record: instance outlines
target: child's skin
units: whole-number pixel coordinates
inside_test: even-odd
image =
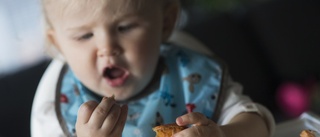
[[[126,105],[120,106],[115,103],[115,100],[120,101],[126,101],[138,94],[147,86],[153,77],[157,66],[157,62],[159,58],[160,44],[168,39],[174,27],[179,9],[179,4],[173,0],[44,0],[44,8],[46,12],[49,28],[47,32],[48,38],[63,56],[66,61],[79,80],[87,87],[99,95],[104,96],[100,103],[90,101],[83,104],[79,109],[76,129],[78,137],[120,137],[125,124],[128,109]],[[260,116],[254,113],[242,113],[235,117],[228,125],[222,126],[218,126],[211,120],[199,113],[189,113],[176,119],[177,125],[193,125],[193,126],[174,135],[178,137],[264,137],[268,135],[266,125]],[[113,68],[117,68],[117,71],[107,71]],[[253,126],[256,130],[251,130]]]

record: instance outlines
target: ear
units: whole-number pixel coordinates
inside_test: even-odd
[[[164,11],[163,26],[163,31],[162,40],[163,42],[168,40],[171,35],[171,34],[175,27],[178,16],[180,10],[180,6],[178,2],[173,2],[167,5],[166,6]]]
[[[48,42],[50,42],[60,53],[60,48],[58,43],[57,40],[56,34],[54,30],[52,29],[48,29],[46,33],[47,38]]]

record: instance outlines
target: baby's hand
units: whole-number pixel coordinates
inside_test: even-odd
[[[179,117],[176,119],[176,123],[180,126],[192,125],[192,126],[182,131],[175,134],[174,137],[225,137],[224,133],[223,132],[217,124],[211,120],[207,118],[203,114],[195,112],[192,112]]]
[[[105,96],[99,104],[98,103],[93,101],[89,101],[81,105],[79,109],[78,114],[76,125],[76,133],[78,137],[121,137],[122,133],[125,123],[127,115],[128,109],[127,105],[120,107],[120,105],[116,104],[114,99],[113,97],[107,98]]]

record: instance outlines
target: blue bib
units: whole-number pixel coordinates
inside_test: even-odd
[[[216,109],[222,85],[222,80],[223,72],[222,65],[212,58],[205,56],[183,48],[172,45],[163,45],[161,48],[161,56],[163,59],[165,67],[166,68],[160,79],[160,83],[159,87],[149,94],[134,101],[130,101],[128,104],[129,109],[127,118],[122,137],[155,137],[155,132],[151,129],[155,126],[163,124],[174,123],[176,118],[190,111],[199,112],[212,119]],[[102,98],[96,95],[82,84],[69,69],[63,76],[61,83],[61,87],[58,95],[60,99],[58,105],[58,117],[61,116],[60,122],[66,133],[73,136],[75,132],[75,126],[78,110],[81,104],[90,100],[100,101]]]

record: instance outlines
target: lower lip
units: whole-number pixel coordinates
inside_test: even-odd
[[[127,73],[125,74],[121,77],[113,79],[111,79],[105,78],[108,84],[113,87],[119,87],[123,85],[124,85],[124,84],[126,81],[128,77],[128,74]]]

